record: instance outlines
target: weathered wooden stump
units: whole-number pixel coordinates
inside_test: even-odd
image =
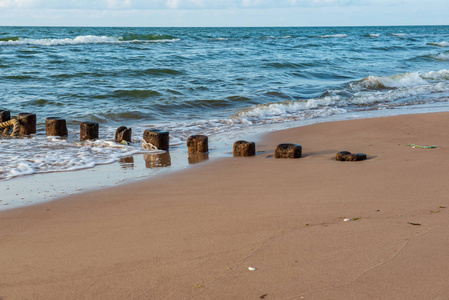
[[[10,111],[2,110],[0,108],[0,123],[6,122],[10,120]],[[9,128],[3,128],[5,129],[0,129],[0,135],[1,133],[5,134],[8,134],[9,130]]]
[[[169,148],[169,133],[170,132],[157,129],[148,129],[150,130],[145,130],[143,134],[143,138],[146,142],[151,144],[160,150],[168,150]]]
[[[256,152],[255,143],[253,142],[244,141],[240,140],[242,141],[237,141],[234,143],[233,150],[233,156],[236,157],[241,157],[254,156]]]
[[[190,164],[194,164],[202,162],[209,159],[209,153],[189,153],[188,157],[188,161]]]
[[[58,117],[47,117],[46,120],[45,124],[46,130],[46,135],[49,136],[67,136],[68,134],[66,123],[66,120]]]
[[[189,154],[198,153],[206,153],[209,151],[208,146],[208,137],[204,135],[193,135],[188,137],[187,142],[188,152]]]
[[[36,114],[28,113],[19,113],[17,117],[20,123],[20,128],[19,135],[28,135],[36,133]]]
[[[336,160],[339,161],[345,161],[345,159],[346,155],[348,155],[352,153],[348,151],[341,151],[337,153],[336,156]]]
[[[97,139],[99,135],[99,124],[95,122],[81,122],[80,125],[80,141]]]
[[[131,142],[132,137],[132,129],[124,126],[120,126],[116,131],[115,136],[115,140],[117,143],[121,143],[123,141]]]
[[[275,158],[300,158],[302,155],[302,146],[297,144],[285,143],[286,144],[281,144],[277,145],[275,152]]]
[[[164,152],[166,153],[156,154],[144,154],[144,157],[146,168],[155,168],[166,167],[171,165],[171,157],[169,151]]]
[[[367,159],[367,155],[365,153],[361,153],[353,154],[351,152],[347,151],[341,151],[336,154],[336,160],[339,161],[360,161],[365,160]]]
[[[1,110],[0,108],[0,123],[5,122],[10,120],[10,111],[5,110]]]

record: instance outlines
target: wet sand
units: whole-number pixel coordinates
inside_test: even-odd
[[[324,123],[270,133],[257,143],[258,156],[248,158],[224,158],[168,175],[122,186],[68,197],[60,200],[0,213],[0,299],[342,299],[441,299],[449,294],[446,277],[449,271],[449,184],[449,112]],[[300,159],[273,159],[275,145],[282,142],[301,143],[304,156]],[[360,162],[337,162],[332,158],[341,150],[368,153],[368,160]],[[408,144],[437,145],[436,149],[411,148]]]

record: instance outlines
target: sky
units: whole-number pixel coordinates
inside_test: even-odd
[[[0,0],[0,26],[120,26],[165,27],[206,27],[259,26],[356,26],[411,25],[449,25],[449,0]]]

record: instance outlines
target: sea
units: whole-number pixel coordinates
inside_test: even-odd
[[[184,147],[188,136],[194,134],[217,135],[257,127],[267,131],[275,124],[288,127],[293,122],[342,118],[349,114],[373,111],[393,111],[410,107],[436,107],[440,111],[449,111],[449,26],[408,26],[401,27],[187,28],[37,27],[0,27],[0,109],[10,111],[12,116],[25,112],[37,114],[37,133],[28,137],[0,136],[0,181],[7,182],[27,175],[89,169],[116,162],[137,154],[152,152],[142,146],[142,136],[145,129],[157,128],[170,131],[171,147]],[[60,117],[67,120],[69,134],[66,138],[46,137],[44,120],[48,117]],[[98,122],[101,130],[97,141],[79,142],[79,124],[83,121]],[[130,145],[114,143],[114,133],[118,126],[132,127],[133,139]]]

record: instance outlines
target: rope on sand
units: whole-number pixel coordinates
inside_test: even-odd
[[[153,150],[160,150],[157,147],[150,143],[145,141],[146,140],[142,140],[142,147],[146,149]]]
[[[0,123],[0,129],[4,129],[3,132],[3,134],[7,135],[10,129],[10,127],[13,127],[11,134],[8,135],[13,136],[18,136],[19,134],[20,126],[20,122],[16,119],[11,119],[11,120],[4,122]]]

